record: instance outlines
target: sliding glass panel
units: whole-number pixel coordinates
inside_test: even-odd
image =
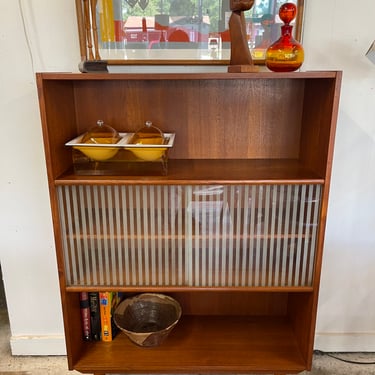
[[[58,197],[67,282],[71,286],[176,286],[209,287],[287,287],[312,286],[321,195],[321,185],[198,185],[164,186],[160,185],[98,186],[58,186]]]

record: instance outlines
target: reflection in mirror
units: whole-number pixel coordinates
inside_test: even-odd
[[[230,57],[230,39],[228,21],[231,14],[230,0],[76,0],[82,61],[106,60],[110,64],[180,64],[228,64]],[[279,38],[281,22],[278,15],[279,8],[286,0],[256,0],[253,7],[245,13],[247,38],[254,63],[264,63],[265,51],[270,44]],[[297,17],[293,24],[294,37],[301,42],[302,21],[304,4],[304,0],[289,0],[297,5],[298,9]]]

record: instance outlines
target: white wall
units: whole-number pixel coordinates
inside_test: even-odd
[[[11,342],[13,354],[60,354],[65,352],[64,345],[63,330],[49,201],[35,78],[35,71],[67,71],[76,70],[80,58],[75,17],[74,0],[28,0],[14,1],[0,0],[0,125],[1,129],[0,186],[0,239],[0,258],[5,286],[10,318],[12,338]]]
[[[10,317],[12,336],[11,342],[13,354],[65,354],[63,331],[45,167],[34,73],[38,71],[76,71],[79,60],[79,51],[76,27],[74,0],[26,0],[12,1],[0,0],[0,111],[1,117],[0,230],[0,254]],[[307,70],[344,69],[344,75],[333,172],[317,329],[316,348],[324,350],[375,351],[375,277],[375,239],[374,234],[375,196],[374,148],[375,126],[375,66],[363,56],[375,37],[374,27],[375,2],[371,0],[358,0],[354,3],[349,0],[307,0],[304,36],[306,59],[303,68]],[[362,9],[355,14],[354,9]]]
[[[374,0],[358,0],[354,2],[347,0],[314,0],[307,2],[304,36],[304,44],[306,52],[305,70],[338,69],[343,70],[343,81],[338,125],[337,130],[325,247],[317,328],[316,347],[323,350],[375,350],[375,217],[375,66],[364,55],[375,38],[374,20],[375,4]]]

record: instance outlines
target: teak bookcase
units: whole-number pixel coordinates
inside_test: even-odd
[[[39,73],[37,79],[58,264],[69,367],[84,373],[240,373],[293,374],[311,368],[322,255],[341,78],[341,72],[321,72],[217,74],[101,74]],[[79,291],[123,291],[130,295],[147,291],[163,293],[173,296],[182,305],[183,317],[162,346],[147,349],[135,346],[121,333],[111,342],[86,342],[82,339],[79,304]],[[169,152],[168,176],[81,176],[74,173],[71,150],[64,144],[93,126],[99,118],[120,131],[135,131],[148,119],[164,131],[176,133],[174,148]]]

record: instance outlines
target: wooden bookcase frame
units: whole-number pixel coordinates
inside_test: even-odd
[[[38,73],[37,80],[59,274],[69,368],[85,373],[105,374],[110,373],[242,373],[289,374],[311,369],[321,265],[341,79],[341,72],[323,72],[224,74],[104,74]],[[139,186],[236,185],[244,186],[313,185],[321,187],[312,280],[308,285],[244,285],[201,286],[181,285],[113,285],[72,283],[67,276],[66,258],[58,189],[93,186],[125,187]],[[79,291],[117,290],[131,294],[149,291],[167,293],[178,299],[183,308],[183,318],[162,346],[150,349],[138,348],[121,334],[112,343],[86,342],[82,340],[79,304]],[[120,131],[135,131],[148,119],[165,131],[176,133],[175,145],[169,155],[168,176],[80,176],[73,172],[71,150],[64,145],[69,140],[89,129],[100,118]]]

